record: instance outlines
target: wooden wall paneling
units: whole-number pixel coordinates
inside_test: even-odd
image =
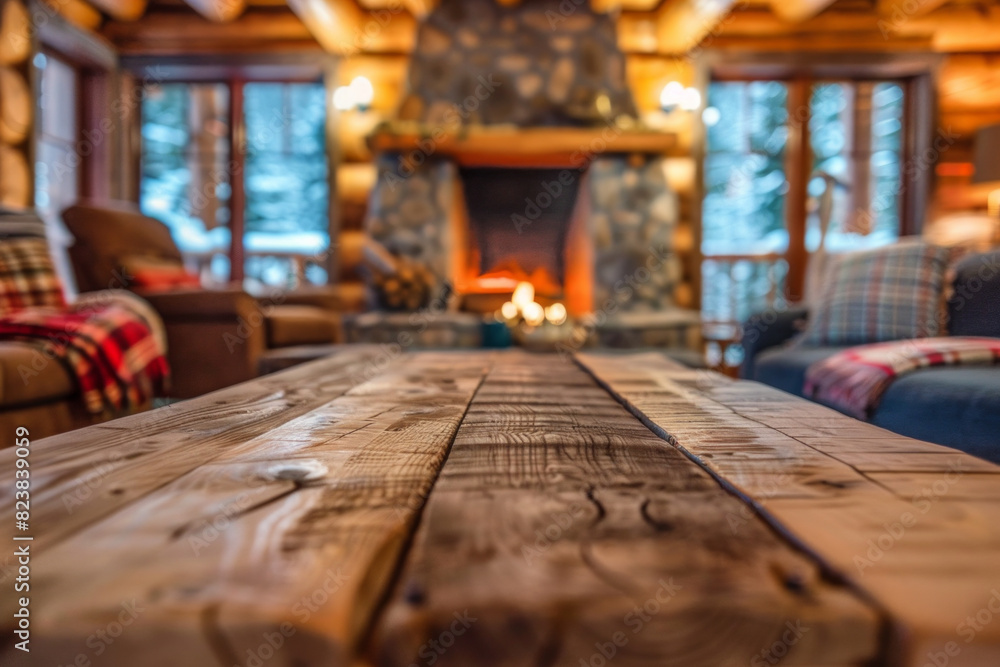
[[[338,168],[338,196],[340,203],[341,226],[342,230],[360,230],[367,210],[369,196],[376,181],[376,166],[369,162],[344,162]]]
[[[6,0],[0,3],[0,65],[9,65],[24,62],[32,52],[32,28],[29,10],[22,0]]]
[[[104,21],[101,13],[83,0],[40,0],[40,6],[44,8],[43,11],[59,14],[72,24],[80,28],[93,31],[98,29]]]
[[[0,135],[0,204],[17,208],[31,208],[34,204],[34,163],[37,110],[37,78],[32,58],[37,49],[37,39],[31,24],[28,6],[21,0],[0,0],[0,38],[4,42],[0,51]]]

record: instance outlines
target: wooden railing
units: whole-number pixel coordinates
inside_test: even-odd
[[[704,256],[702,264],[702,307],[703,335],[706,345],[706,359],[712,368],[734,376],[743,358],[740,344],[743,322],[756,312],[775,307],[782,308],[785,304],[785,278],[789,267],[784,253],[766,253],[768,254],[724,255]]]

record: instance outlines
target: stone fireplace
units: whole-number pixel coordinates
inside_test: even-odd
[[[427,269],[439,289],[447,283],[469,304],[493,304],[490,295],[505,300],[519,281],[528,280],[543,297],[564,302],[571,314],[582,315],[596,311],[653,312],[669,308],[680,270],[671,248],[678,205],[665,176],[663,154],[674,138],[641,128],[626,81],[624,59],[616,44],[614,18],[594,12],[586,2],[580,4],[543,0],[505,8],[491,0],[445,0],[422,21],[408,75],[408,92],[394,121],[377,129],[370,142],[377,155],[377,178],[366,221],[368,234],[393,254]]]

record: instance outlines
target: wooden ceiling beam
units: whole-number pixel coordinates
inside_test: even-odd
[[[359,53],[409,53],[413,49],[416,31],[413,15],[407,11],[387,9],[368,12],[360,10],[353,0],[288,0],[288,5],[305,25],[316,40],[329,53],[340,55],[351,55]]]
[[[814,17],[829,7],[836,0],[770,0],[770,6],[772,11],[780,18],[785,21],[792,23],[799,23]]]
[[[123,21],[134,21],[140,18],[144,14],[147,4],[146,0],[88,0],[90,4],[97,9],[115,19]]]
[[[364,14],[352,0],[288,0],[288,5],[301,20],[324,49],[332,54],[347,55],[358,52],[361,48],[358,43],[361,32]]]
[[[97,10],[82,0],[43,0],[45,4],[64,18],[71,24],[89,31],[96,31],[100,26],[104,17]]]
[[[416,18],[421,19],[427,16],[438,4],[437,0],[401,0],[404,7]]]
[[[670,2],[664,2],[657,14],[657,32],[658,52],[666,54],[683,54],[698,46],[703,40],[717,29],[722,21],[731,10],[736,0],[674,0]]]
[[[188,5],[197,11],[200,15],[209,20],[218,23],[227,23],[233,21],[243,14],[246,8],[246,0],[184,0]]]
[[[911,18],[923,16],[945,5],[950,0],[878,0],[876,8],[877,12],[882,16],[887,17]],[[775,0],[779,2],[782,0]]]

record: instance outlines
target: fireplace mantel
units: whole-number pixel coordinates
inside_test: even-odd
[[[548,166],[552,167],[583,166],[598,154],[629,154],[666,155],[676,150],[678,145],[677,134],[638,129],[623,130],[613,126],[580,128],[572,127],[541,127],[525,128],[510,126],[466,128],[456,131],[444,131],[439,127],[411,125],[378,130],[369,137],[369,146],[374,153],[419,153],[423,156],[438,155],[449,157],[462,166]]]

